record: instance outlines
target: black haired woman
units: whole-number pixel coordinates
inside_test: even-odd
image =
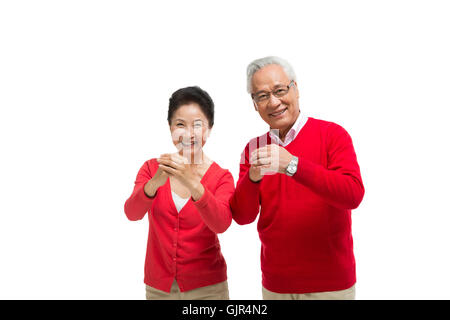
[[[226,231],[233,220],[228,201],[234,192],[234,181],[231,173],[206,156],[202,148],[205,143],[214,123],[214,104],[207,92],[198,87],[188,87],[180,89],[173,93],[169,101],[168,121],[173,143],[177,147],[177,152],[164,154],[145,162],[138,172],[132,194],[125,202],[124,210],[128,219],[133,221],[140,220],[148,213],[149,229],[145,267],[146,298],[150,300],[157,299],[186,299],[190,300],[203,299],[225,300],[229,298],[227,279],[227,266],[221,251],[217,234]]]

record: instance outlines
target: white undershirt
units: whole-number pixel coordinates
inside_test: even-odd
[[[173,201],[178,212],[182,211],[181,210],[184,206],[189,200],[190,197],[186,198],[183,198],[178,195],[174,192],[172,190],[172,195]]]

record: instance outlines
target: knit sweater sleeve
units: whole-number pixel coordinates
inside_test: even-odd
[[[143,164],[138,173],[136,178],[135,183],[134,189],[131,195],[126,201],[124,206],[124,210],[126,215],[128,219],[132,221],[141,220],[150,209],[155,198],[156,197],[150,197],[144,192],[144,188],[146,184],[152,177],[149,164],[150,161],[148,161]]]
[[[328,163],[326,168],[303,157],[299,156],[299,163],[297,172],[293,176],[297,181],[308,187],[314,192],[323,197],[325,201],[334,206],[341,209],[354,209],[358,207],[362,200],[365,192],[356,155],[350,135],[340,126],[336,124],[332,124],[328,129],[326,142]]]
[[[229,200],[234,191],[234,181],[230,172],[227,169],[225,173],[220,177],[215,191],[213,192],[205,187],[204,192],[201,198],[193,202],[204,222],[214,233],[222,233],[226,231],[231,224],[232,219],[231,208],[230,210]]]
[[[260,210],[260,201],[259,190],[260,182],[254,182],[249,179],[249,170],[250,166],[249,161],[249,146],[248,144],[241,155],[239,179],[237,183],[236,190],[230,200],[230,202],[233,218],[238,224],[242,225],[252,223],[256,218]]]

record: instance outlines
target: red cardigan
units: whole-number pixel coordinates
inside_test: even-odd
[[[285,149],[299,158],[298,171],[291,177],[284,174],[267,175],[258,183],[251,182],[248,175],[249,163],[249,145],[257,145],[252,142],[247,145],[242,155],[239,178],[235,192],[230,201],[234,219],[239,224],[248,224],[255,220],[261,208],[257,227],[261,241],[261,262],[263,286],[268,290],[279,293],[302,293],[343,290],[352,286],[356,281],[355,263],[351,230],[351,209],[357,208],[363,198],[364,190],[359,167],[351,138],[342,127],[334,123],[316,119],[310,117],[295,139]],[[269,144],[271,139],[267,133],[266,138]]]
[[[232,217],[229,205],[229,200],[234,191],[234,181],[230,172],[222,168],[215,162],[209,167],[201,180],[205,190],[203,196],[196,202],[191,197],[178,214],[172,199],[170,184],[170,179],[158,189],[156,194],[152,199],[144,193],[144,186],[156,172],[159,166],[155,158],[145,162],[138,172],[133,193],[125,202],[124,210],[128,219],[133,221],[142,219],[148,211],[149,225],[149,231],[145,264],[145,273],[144,282],[148,285],[165,292],[169,292],[175,277],[182,292],[221,282],[227,279],[227,267],[221,252],[218,238],[216,234],[223,232],[231,225]]]

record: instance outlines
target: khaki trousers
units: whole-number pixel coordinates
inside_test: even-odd
[[[229,300],[229,294],[227,280],[216,284],[198,288],[189,291],[181,292],[177,283],[175,279],[171,288],[170,293],[163,291],[157,289],[150,286],[146,285],[146,299],[149,300]]]
[[[300,294],[278,293],[273,292],[266,289],[266,288],[262,287],[263,300],[355,300],[355,285],[354,285],[348,289],[337,291],[320,292]]]

